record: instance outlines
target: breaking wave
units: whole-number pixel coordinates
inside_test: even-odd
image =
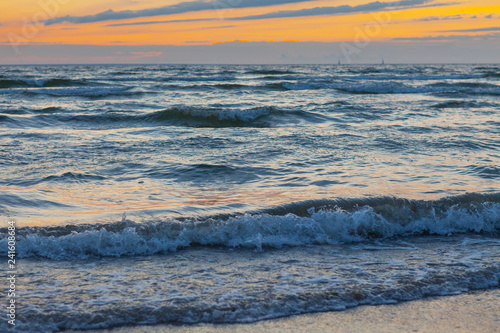
[[[211,217],[202,219],[168,220],[160,222],[137,223],[129,220],[108,224],[73,225],[50,227],[24,227],[17,230],[19,258],[46,258],[55,260],[80,259],[95,257],[148,255],[172,252],[191,246],[215,246],[257,249],[318,244],[331,244],[360,242],[368,240],[421,235],[449,235],[457,233],[470,233],[493,232],[500,227],[500,193],[488,195],[471,194],[434,201],[424,201],[389,198],[330,200],[299,202],[259,212]],[[3,228],[1,241],[3,252],[7,247],[6,228]]]
[[[74,114],[56,113],[61,110],[57,108],[49,108],[38,111],[36,115],[29,118],[20,118],[18,123],[24,126],[43,126],[47,124],[52,125],[57,122],[64,124],[79,124],[84,127],[121,126],[128,126],[131,122],[154,126],[161,126],[165,125],[176,126],[199,127],[269,127],[292,123],[297,124],[302,122],[317,123],[328,121],[328,117],[316,113],[298,110],[282,110],[272,107],[238,108],[195,107],[179,106],[149,113],[133,112],[128,113],[118,112],[111,112],[99,114]],[[12,117],[4,116],[0,120],[4,122],[16,120]]]

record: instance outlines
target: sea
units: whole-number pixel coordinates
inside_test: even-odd
[[[2,270],[8,271],[8,225],[15,225],[16,326],[7,323],[8,283],[3,279],[1,331],[48,332],[107,329],[145,325],[235,324],[322,311],[341,311],[363,305],[376,306],[500,287],[500,65],[100,65],[0,66],[0,254]]]

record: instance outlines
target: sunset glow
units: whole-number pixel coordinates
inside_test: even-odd
[[[307,41],[331,42],[349,40],[355,36],[356,29],[372,22],[376,13],[390,14],[390,23],[372,38],[383,41],[395,38],[423,37],[441,35],[440,31],[449,31],[464,28],[483,28],[500,25],[500,6],[497,1],[467,1],[458,3],[452,0],[438,1],[402,1],[400,6],[389,6],[380,10],[364,11],[362,6],[371,3],[367,1],[308,1],[261,7],[243,8],[234,8],[222,2],[212,10],[189,11],[185,13],[169,15],[148,16],[141,14],[141,10],[158,8],[181,3],[177,1],[144,1],[135,4],[123,1],[86,1],[84,5],[75,1],[60,1],[68,4],[59,4],[57,0],[39,2],[48,4],[44,9],[37,0],[24,0],[19,2],[2,4],[3,9],[0,15],[0,34],[4,36],[13,33],[21,36],[34,34],[37,29],[36,37],[28,38],[30,43],[50,43],[107,45],[121,43],[136,45],[154,45],[209,44],[220,41],[236,39],[258,41],[293,39]],[[128,10],[137,12],[137,18],[125,19],[104,19],[94,22],[84,23],[64,22],[52,24],[26,24],[44,18],[55,19],[67,16],[72,17],[90,16],[105,12],[110,9],[117,13]],[[301,17],[300,10],[312,8],[341,8],[346,5],[351,6],[353,12],[309,16],[306,11]],[[266,18],[258,19],[258,15],[283,12],[284,10],[297,17]],[[405,5],[404,2],[420,4],[416,5]]]
[[[500,34],[500,6],[496,0],[471,1],[433,0],[376,1],[370,0],[347,1],[343,0],[327,1],[277,0],[271,1],[229,0],[182,2],[178,0],[164,1],[152,0],[137,2],[111,0],[78,2],[74,0],[24,0],[14,3],[3,3],[0,15],[0,45],[93,45],[108,46],[175,45],[179,46],[210,45],[227,41],[239,40],[257,42],[277,42],[290,41],[332,43],[356,41],[362,39],[377,42],[460,41],[479,39],[498,39]]]

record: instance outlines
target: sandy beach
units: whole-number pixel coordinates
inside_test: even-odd
[[[112,330],[93,331],[101,333],[120,333],[124,332],[139,333],[169,332],[174,333],[194,332],[199,333],[215,332],[219,333],[242,332],[268,332],[277,333],[300,332],[393,332],[480,332],[485,333],[500,332],[500,289],[492,289],[492,290],[472,292],[456,296],[436,297],[393,305],[373,306],[364,306],[340,312],[332,312],[309,314],[247,324],[229,325],[216,325],[206,324],[191,326],[174,326],[164,325],[156,326],[124,327]]]

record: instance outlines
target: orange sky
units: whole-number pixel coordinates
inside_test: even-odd
[[[261,7],[231,8],[230,4],[249,4],[252,0],[217,0],[211,8],[168,15],[141,14],[144,9],[155,9],[182,3],[178,0],[156,0],[134,1],[104,0],[19,0],[15,2],[2,1],[0,13],[0,40],[4,43],[14,39],[25,44],[56,44],[133,45],[180,45],[209,44],[237,39],[255,41],[276,41],[291,40],[328,42],[351,41],[361,34],[368,34],[371,41],[388,41],[443,36],[468,36],[500,33],[500,2],[496,0],[465,1],[455,0],[407,0],[385,8],[372,10],[368,7],[359,7],[375,2],[375,0],[332,0],[279,2],[282,4]],[[39,23],[30,26],[27,22],[58,18],[66,16],[77,17],[102,13],[110,9],[118,13],[125,10],[136,11],[136,17],[121,19],[115,18],[86,23],[65,22],[46,25]],[[318,7],[340,7],[340,12],[311,16],[300,16],[300,10]],[[268,18],[247,18],[252,16],[279,12],[294,11],[296,17]],[[375,24],[375,15],[391,20],[386,24]],[[341,12],[346,4],[352,7],[351,12]],[[484,31],[456,32],[456,30],[484,29]],[[176,20],[201,20],[188,22],[162,22]],[[152,24],[128,25],[122,24],[160,22]],[[47,4],[44,9],[39,3]],[[391,0],[380,0],[386,3]]]

